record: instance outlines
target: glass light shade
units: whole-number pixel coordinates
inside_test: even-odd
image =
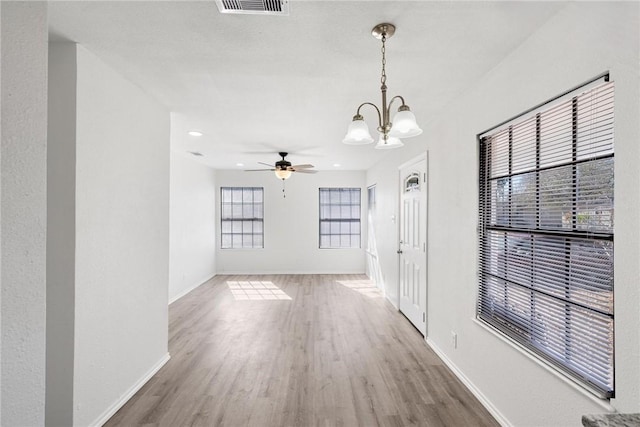
[[[392,121],[392,127],[389,133],[389,136],[400,138],[412,137],[419,135],[423,132],[416,122],[415,116],[409,109],[397,111]]]
[[[380,134],[380,138],[375,147],[375,149],[390,149],[399,148],[403,146],[405,146],[404,145],[400,139],[395,137],[389,136],[388,136],[386,141],[384,140],[384,136]]]
[[[276,174],[277,178],[284,180],[288,179],[291,175],[292,172],[288,170],[276,169],[275,172],[275,176]]]
[[[371,143],[374,141],[369,131],[368,127],[366,123],[363,119],[358,119],[354,118],[348,128],[347,134],[343,140],[343,143],[351,145],[362,145]]]

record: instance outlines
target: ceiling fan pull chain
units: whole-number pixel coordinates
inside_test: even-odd
[[[283,188],[282,190],[283,194],[283,198],[286,198],[285,187],[285,181],[283,178],[282,183]]]

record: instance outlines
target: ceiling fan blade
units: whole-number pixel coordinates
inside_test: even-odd
[[[246,171],[275,171],[275,169],[251,169],[249,170],[243,170]]]
[[[258,164],[261,164],[266,166],[273,167],[273,164],[269,164],[262,162],[258,162]]]
[[[300,169],[309,169],[314,167],[313,165],[309,164],[303,164],[299,165],[294,165],[290,167],[297,170]]]
[[[305,169],[301,169],[299,170],[294,170],[291,172],[299,173],[303,173],[314,174],[318,172],[317,170]]]

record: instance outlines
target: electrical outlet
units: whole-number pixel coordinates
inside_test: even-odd
[[[457,349],[457,333],[456,333],[453,331],[451,331],[451,339],[452,345],[454,349]]]

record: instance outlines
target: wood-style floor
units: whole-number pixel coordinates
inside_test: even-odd
[[[498,426],[494,419],[428,347],[421,336],[399,312],[361,275],[267,275],[261,276],[217,276],[170,306],[169,345],[171,360],[122,408],[110,419],[106,426],[403,426]]]

